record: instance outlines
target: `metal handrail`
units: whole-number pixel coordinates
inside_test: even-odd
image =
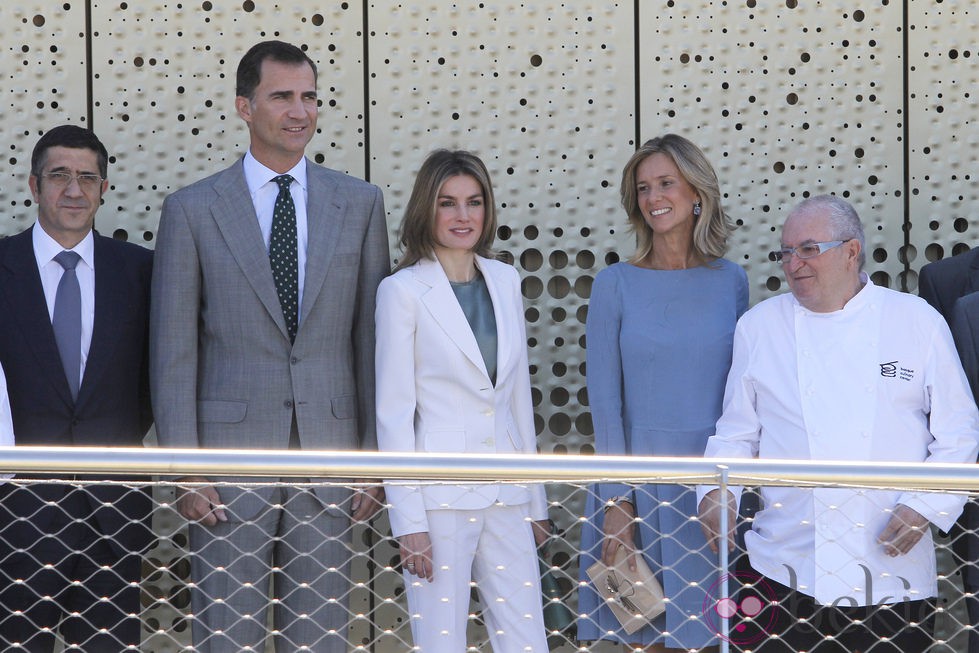
[[[726,471],[726,482],[732,485],[838,485],[933,490],[979,491],[979,466],[971,464],[679,458],[667,457],[564,455],[409,453],[326,451],[15,446],[0,449],[0,473],[32,474],[128,474],[170,476],[248,476],[261,477],[370,478],[457,481],[550,481],[583,482],[600,480],[697,484],[717,484],[722,469]]]

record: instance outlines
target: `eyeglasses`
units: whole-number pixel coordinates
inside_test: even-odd
[[[778,250],[773,251],[772,255],[775,261],[781,263],[786,263],[789,257],[795,256],[796,258],[804,260],[816,257],[851,240],[849,239],[810,243],[805,244],[792,248],[788,248],[784,247]]]
[[[65,172],[48,172],[41,175],[56,188],[63,189],[68,188],[73,181],[77,181],[80,188],[84,191],[93,191],[99,188],[104,179],[100,176],[95,174],[85,173],[75,175]]]

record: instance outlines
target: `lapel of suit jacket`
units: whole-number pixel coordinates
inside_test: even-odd
[[[338,184],[330,175],[327,170],[307,160],[307,245],[306,266],[299,329],[301,333],[305,318],[309,315],[323,286],[338,241],[347,217],[346,200]]]
[[[441,265],[437,260],[423,259],[416,264],[415,277],[430,289],[421,296],[421,301],[448,337],[465,356],[489,379],[488,373],[476,340],[468,321],[453,291]]]
[[[121,272],[122,264],[106,244],[106,238],[94,233],[95,281],[95,308],[92,337],[77,400],[78,405],[82,405],[89,397],[112,358],[113,351],[118,343],[122,322],[130,317],[125,314],[126,307],[125,279]]]
[[[244,174],[242,160],[240,158],[235,164],[215,179],[213,187],[219,198],[210,206],[211,214],[244,276],[285,338],[289,336],[273,279],[267,251]]]
[[[515,319],[523,316],[514,316],[510,310],[512,299],[506,296],[506,290],[501,277],[497,276],[486,258],[477,256],[476,263],[483,275],[492,301],[497,331],[497,382],[504,377],[504,371],[509,361],[513,345],[512,338],[515,334],[512,327],[516,324]]]
[[[979,248],[970,251],[971,260],[968,272],[968,277],[960,295],[968,294],[979,290]]]
[[[40,373],[49,379],[60,397],[70,406],[73,402],[55,339],[33,248],[32,229],[10,237],[10,245],[2,265],[4,278],[0,280],[0,292],[3,292],[12,311],[10,318],[18,324],[31,351],[38,363]]]

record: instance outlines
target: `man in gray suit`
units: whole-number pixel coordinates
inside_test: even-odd
[[[312,163],[303,155],[317,123],[316,65],[301,49],[280,41],[258,43],[245,54],[238,67],[235,108],[249,128],[250,144],[247,154],[229,168],[169,195],[163,205],[156,250],[151,317],[151,377],[160,444],[170,447],[233,448],[375,449],[376,445],[374,410],[374,308],[376,286],[390,269],[382,194],[377,187]],[[302,488],[290,482],[245,488],[243,478],[193,478],[183,479],[176,507],[191,522],[193,634],[197,651],[264,650],[268,605],[272,603],[276,650],[345,651],[348,617],[350,520],[367,520],[379,507],[379,488],[353,492],[337,487]]]

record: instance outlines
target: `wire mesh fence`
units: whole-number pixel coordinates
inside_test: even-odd
[[[846,599],[832,602],[834,610],[806,611],[805,594],[785,598],[744,554],[744,534],[752,527],[758,505],[750,492],[742,503],[736,548],[722,557],[709,550],[689,505],[696,505],[696,484],[730,482],[804,488],[829,487],[841,494],[835,508],[845,515],[848,497],[910,489],[948,493],[976,491],[974,469],[967,466],[862,466],[733,462],[720,468],[712,461],[551,457],[513,462],[504,457],[386,458],[380,455],[289,454],[287,459],[260,453],[264,466],[235,453],[173,452],[48,449],[43,455],[17,451],[7,465],[19,475],[0,490],[0,634],[6,650],[169,651],[410,651],[424,611],[408,604],[406,588],[423,580],[403,569],[397,540],[392,538],[385,510],[363,524],[349,520],[351,496],[369,484],[331,480],[323,475],[351,478],[419,478],[410,484],[454,485],[476,493],[490,484],[545,483],[553,532],[534,560],[536,599],[544,615],[546,650],[612,652],[665,632],[668,646],[692,649],[715,643],[725,650],[752,650],[781,637],[772,609],[808,615],[815,637],[830,641],[866,619],[889,617],[878,609],[857,616]],[[968,652],[972,629],[966,605],[975,598],[962,584],[977,570],[960,543],[970,534],[957,529],[947,535],[931,527],[913,557],[898,561],[889,574],[895,586],[909,591],[890,600],[871,589],[900,621],[921,634],[916,650]],[[624,633],[610,608],[615,604],[634,612],[639,599],[628,576],[618,579],[610,600],[585,572],[601,555],[603,521],[610,504],[601,485],[610,481],[624,484],[637,513],[631,537],[664,590],[667,610],[631,634]],[[469,582],[475,571],[465,568],[464,623],[468,651],[509,651],[506,626],[493,617],[493,605],[519,602],[520,583]],[[225,475],[263,473],[246,483],[215,483],[226,519],[214,528],[191,524],[177,511],[178,475]],[[847,526],[819,544],[833,547],[868,527],[868,521],[855,515]],[[90,481],[80,474],[91,471],[151,474],[138,481]],[[908,565],[933,576],[938,595],[931,596],[906,579]],[[798,579],[806,575],[804,556],[784,560]],[[844,567],[822,568],[825,575],[847,579]],[[873,641],[865,650],[884,652],[887,642]],[[856,566],[871,586],[882,579]],[[503,539],[531,537],[527,532],[507,531]],[[427,621],[420,627],[446,629],[446,623]],[[799,529],[808,528],[808,515],[797,514]],[[128,622],[135,632],[108,626]]]

